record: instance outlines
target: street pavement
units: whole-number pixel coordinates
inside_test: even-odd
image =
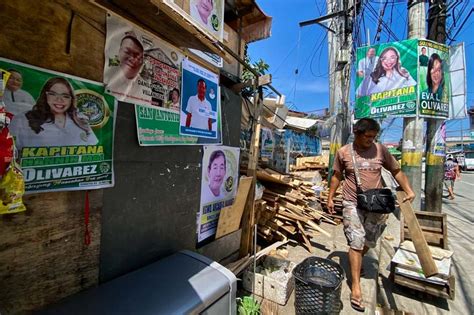
[[[390,259],[399,243],[400,230],[399,221],[394,215],[390,216],[387,229],[381,239],[381,247],[379,269],[379,286],[377,303],[390,309],[406,311],[415,314],[474,314],[474,245],[474,172],[465,172],[455,184],[455,199],[450,201],[447,197],[447,191],[444,192],[442,211],[447,214],[448,230],[448,241],[449,249],[454,252],[452,272],[455,276],[455,297],[454,301],[434,297],[430,295],[417,292],[401,286],[395,285],[388,280]]]
[[[455,301],[448,300],[421,293],[392,283],[389,279],[389,267],[390,261],[400,241],[400,222],[396,215],[391,214],[386,228],[375,249],[371,249],[364,258],[363,263],[366,275],[360,279],[366,306],[366,314],[375,314],[377,308],[383,308],[408,312],[412,314],[463,314],[474,314],[474,235],[474,172],[462,174],[461,180],[455,183],[455,200],[447,200],[447,191],[445,191],[443,201],[443,212],[447,214],[449,250],[454,251],[452,271],[456,278]],[[327,237],[315,231],[312,234],[311,241],[315,251],[311,254],[299,244],[289,243],[286,247],[289,252],[289,260],[298,263],[310,256],[326,257],[334,260],[342,266],[346,273],[346,277],[342,284],[341,300],[343,304],[341,314],[361,314],[352,309],[349,302],[350,286],[348,279],[350,275],[347,254],[348,247],[342,229],[342,224],[336,226],[323,223],[321,226],[330,233],[332,237]],[[278,307],[278,314],[294,315],[295,292],[293,291],[286,305]]]

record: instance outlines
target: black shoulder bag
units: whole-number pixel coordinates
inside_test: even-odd
[[[352,143],[351,148],[351,152],[356,182],[357,203],[357,207],[363,210],[371,212],[380,213],[392,213],[395,209],[395,200],[391,190],[387,188],[371,189],[364,192],[361,187],[362,186],[356,161],[354,149]]]

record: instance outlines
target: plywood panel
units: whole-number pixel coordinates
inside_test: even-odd
[[[94,285],[98,283],[98,273],[100,238],[100,222],[102,203],[102,190],[90,192],[91,213],[90,217],[91,245],[84,245],[84,201],[85,191],[37,194],[25,197],[25,203],[28,209],[27,213],[0,216],[0,314],[12,314],[36,309],[79,291]]]
[[[85,191],[37,194],[28,196],[24,199],[28,209],[27,213],[5,216],[0,216],[0,314],[14,314],[34,310],[98,283],[98,274],[103,191],[93,191],[90,195],[91,216],[90,227],[93,242],[88,246],[84,245],[84,201]],[[78,0],[54,1],[5,0],[0,2],[0,56],[33,65],[98,81],[102,81],[105,35],[105,11],[85,1]]]
[[[98,81],[102,81],[103,65],[103,54],[105,42],[105,11],[85,1],[78,0],[60,1],[51,1],[8,0],[0,2],[0,21],[2,21],[0,28],[0,56],[46,68],[71,74]]]

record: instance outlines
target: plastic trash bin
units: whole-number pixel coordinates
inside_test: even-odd
[[[195,314],[214,315],[229,314],[234,315],[236,311],[236,278],[234,274],[219,264],[199,254],[188,251],[182,251],[137,270],[93,288],[69,297],[39,312],[43,315],[129,315],[154,315]]]
[[[295,281],[295,308],[296,314],[339,314],[342,308],[342,302],[340,298],[341,294],[341,285],[345,277],[344,271],[340,265],[329,259],[317,257],[308,257],[293,269],[293,273]]]

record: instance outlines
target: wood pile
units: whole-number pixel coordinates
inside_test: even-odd
[[[320,174],[323,179],[327,178],[327,175],[329,163],[329,156],[325,155],[321,155],[323,156],[301,157],[296,159],[296,165],[290,165],[290,171],[313,170],[319,170]]]
[[[343,182],[341,182],[333,198],[334,203],[336,212],[341,213],[343,208],[342,202],[343,200],[342,196],[342,192]],[[327,204],[329,192],[329,189],[324,190],[326,191],[321,191],[320,195],[318,199],[320,203],[322,208],[326,211],[327,211]],[[332,216],[335,217],[337,216]]]
[[[309,234],[305,229],[309,228],[325,235],[330,236],[330,234],[320,227],[317,223],[324,221],[335,225],[336,223],[326,214],[320,209],[317,196],[312,188],[313,183],[303,180],[291,175],[279,173],[270,169],[259,169],[257,172],[257,178],[263,184],[265,188],[261,202],[257,203],[257,209],[258,235],[263,239],[269,242],[291,238],[302,242],[308,251],[312,252],[312,247]]]

